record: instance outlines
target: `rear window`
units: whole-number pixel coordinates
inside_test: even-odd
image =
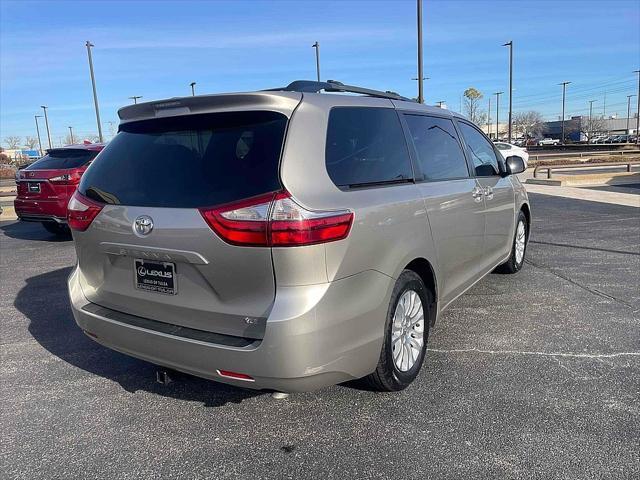
[[[50,150],[45,156],[31,164],[24,170],[60,169],[68,169],[81,167],[96,157],[99,152],[80,149],[58,149],[56,150]]]
[[[396,110],[383,108],[349,107],[332,108],[329,118],[326,148],[326,165],[329,176],[337,186],[353,187],[406,181],[414,178],[403,131]]]
[[[277,190],[281,187],[278,172],[279,161],[287,118],[280,113],[260,111],[209,114],[149,120],[122,125],[119,132],[83,177],[79,189],[86,196],[102,202],[135,206],[191,208],[221,204]]]

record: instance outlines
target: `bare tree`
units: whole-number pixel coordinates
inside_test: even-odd
[[[519,132],[525,139],[541,135],[544,124],[543,116],[538,111],[529,111],[525,112],[518,112],[513,115],[513,124],[516,132]]]
[[[592,118],[586,117],[586,120],[584,122],[580,122],[580,132],[586,136],[589,141],[591,141],[593,136],[606,130],[606,122],[603,116],[599,116],[597,117],[593,116]]]
[[[78,138],[76,137],[72,137],[70,133],[68,133],[64,138],[64,142],[63,140],[64,145],[70,145],[78,142]]]
[[[480,101],[483,97],[483,94],[472,86],[464,91],[465,102],[464,106],[467,117],[474,123],[480,125],[486,123],[486,113],[481,110],[480,105]]]
[[[37,137],[29,136],[28,135],[25,139],[25,145],[30,149],[35,149],[38,145],[38,141]]]
[[[21,142],[21,137],[19,136],[7,136],[9,137],[5,137],[5,143],[10,150],[16,149],[20,146]]]

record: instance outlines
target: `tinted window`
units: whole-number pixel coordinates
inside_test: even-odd
[[[330,177],[337,186],[354,186],[407,180],[413,178],[412,169],[402,128],[395,110],[383,108],[340,107],[332,109],[329,118],[326,148],[326,165]]]
[[[412,115],[404,115],[406,119],[416,151],[421,172],[427,180],[440,180],[465,177],[469,176],[467,164],[452,121],[444,118]]]
[[[492,145],[477,129],[464,122],[459,122],[462,133],[472,158],[475,170],[476,176],[490,176],[499,174],[498,160]]]
[[[30,165],[26,170],[53,169],[64,169],[77,168],[82,166],[95,158],[98,152],[81,149],[59,149],[55,150],[51,150],[43,157]]]
[[[511,148],[510,145],[502,143],[495,143],[496,148],[500,150],[508,150]]]
[[[278,166],[287,118],[283,114],[271,112],[233,112],[160,119],[125,124],[83,177],[79,189],[84,194],[101,202],[141,206],[189,208],[216,205],[280,189]]]

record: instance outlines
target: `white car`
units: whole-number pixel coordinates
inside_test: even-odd
[[[539,141],[538,140],[538,145],[541,146],[550,145],[554,146],[556,145],[560,145],[560,141],[556,139],[549,138],[545,138]]]
[[[494,144],[499,151],[505,159],[511,156],[516,156],[522,159],[525,165],[525,169],[527,167],[529,155],[525,148],[523,148],[504,142],[494,142]]]

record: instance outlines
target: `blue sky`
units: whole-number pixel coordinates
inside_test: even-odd
[[[321,77],[416,96],[416,38],[415,1],[221,1],[22,1],[0,0],[0,137],[35,135],[33,114],[41,114],[40,105],[47,104],[54,143],[67,133],[69,124],[79,136],[97,132],[84,42],[91,39],[103,123],[117,121],[117,108],[130,102],[128,96],[141,95],[147,100],[190,94],[189,82],[196,81],[198,94],[259,89],[283,85],[294,79],[315,78],[314,40],[321,42]],[[461,93],[472,85],[484,93],[483,105],[492,92],[508,90],[508,49],[500,45],[514,39],[514,110],[539,110],[548,120],[559,117],[561,109],[561,81],[572,81],[567,90],[567,115],[588,114],[588,100],[597,99],[594,108],[601,114],[606,91],[607,114],[626,116],[627,95],[637,93],[637,78],[632,72],[640,67],[640,2],[636,0],[518,1],[424,0],[424,54],[427,104],[444,99],[451,109],[459,110]],[[507,97],[501,98],[501,119],[506,117]]]

